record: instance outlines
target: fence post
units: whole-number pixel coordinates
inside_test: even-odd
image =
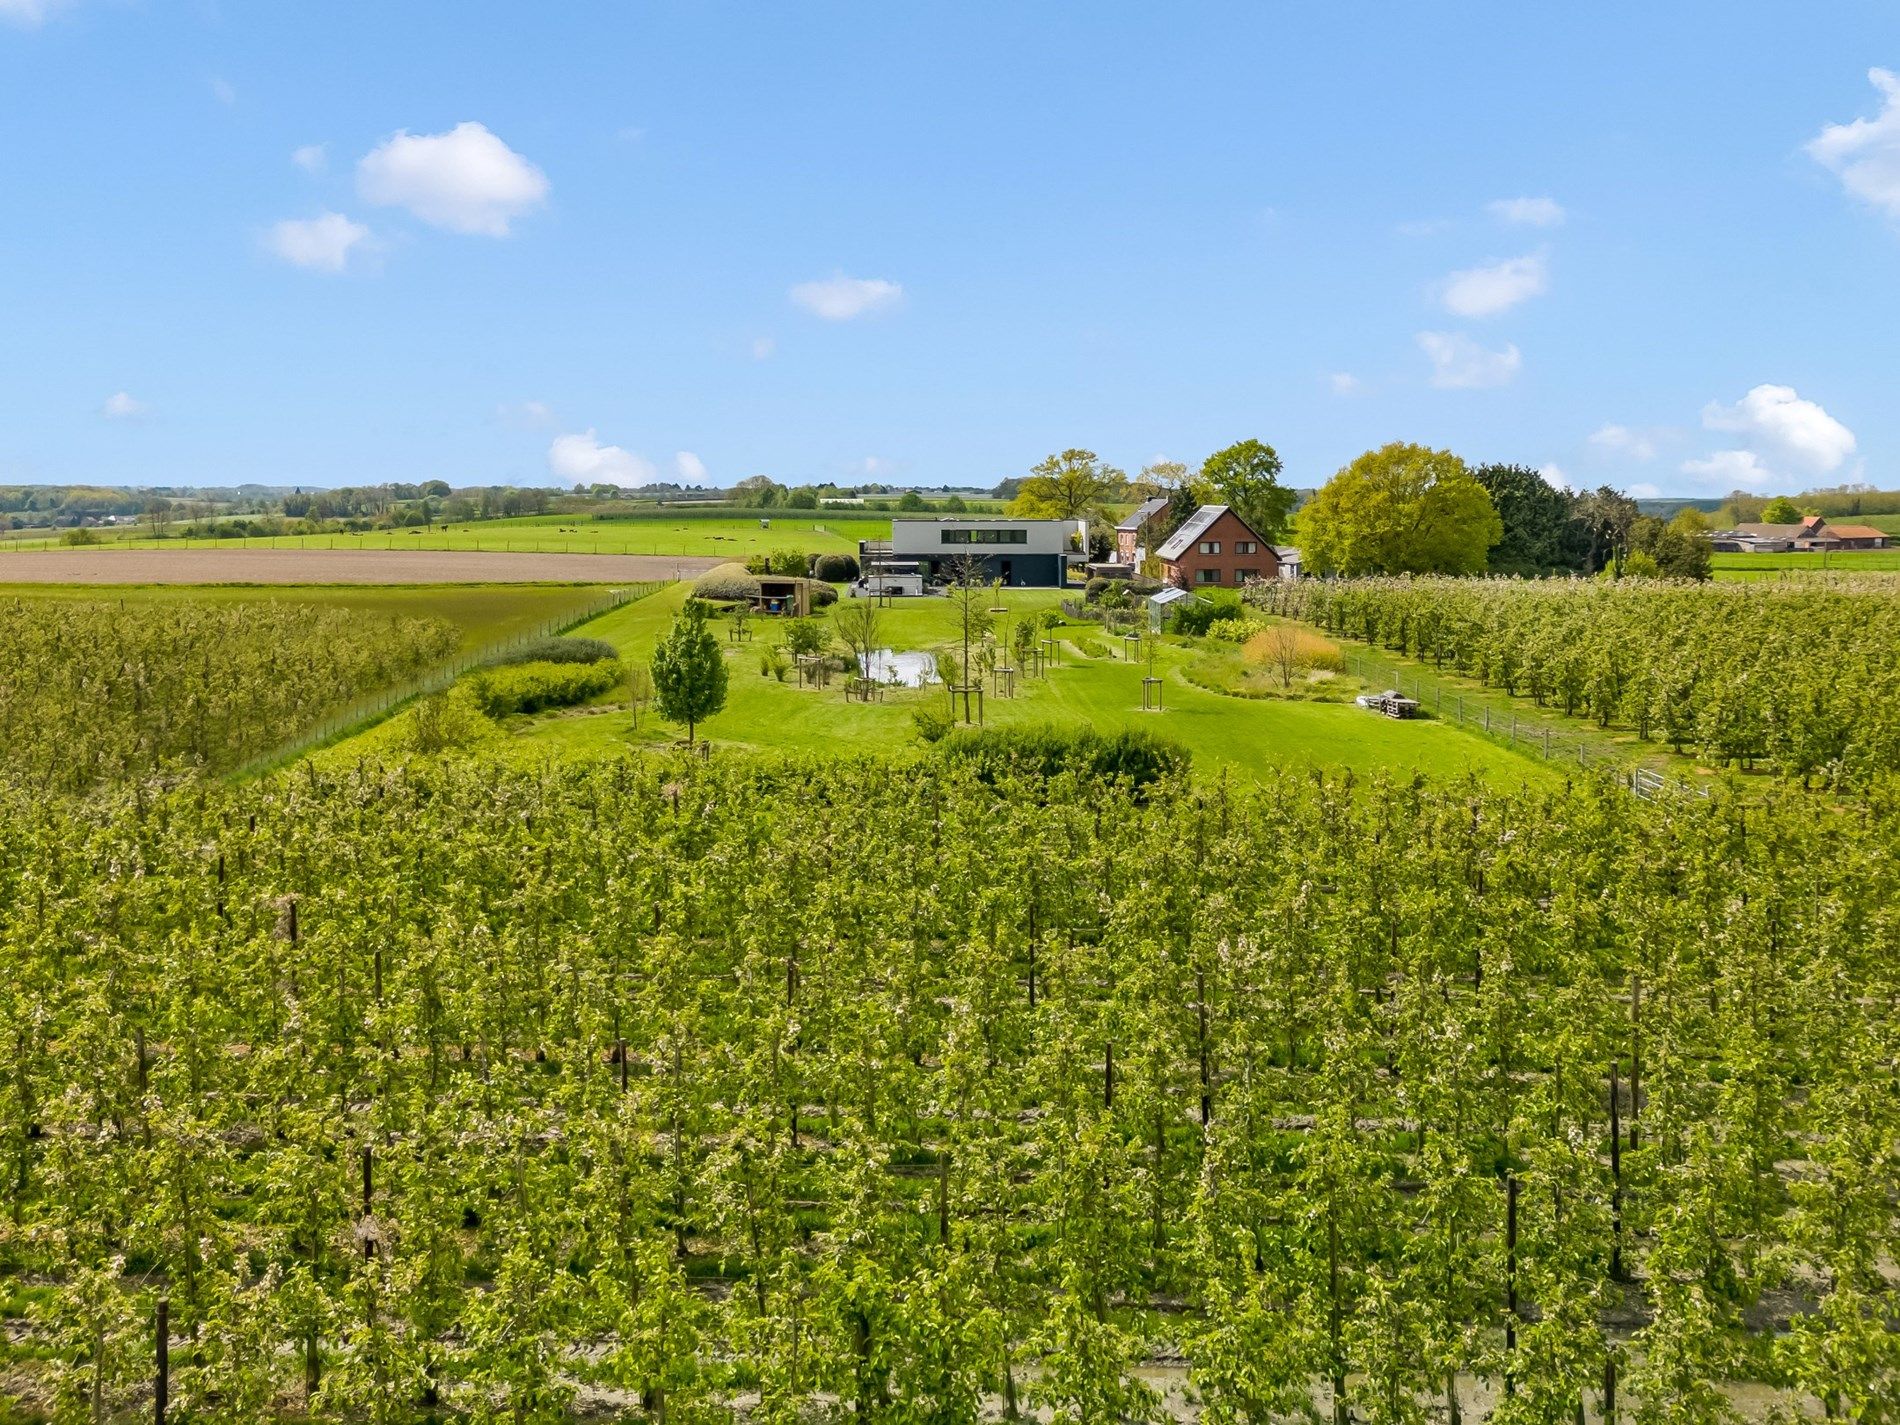
[[[155,1320],[154,1425],[166,1425],[169,1391],[169,1298],[161,1295],[156,1302]]]

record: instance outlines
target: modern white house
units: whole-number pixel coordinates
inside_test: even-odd
[[[1087,520],[1029,519],[998,517],[899,517],[894,518],[890,541],[860,541],[860,563],[867,582],[886,574],[912,574],[924,582],[944,582],[963,561],[974,561],[985,579],[1000,581],[1006,587],[1063,587],[1068,581],[1068,568],[1086,561]]]

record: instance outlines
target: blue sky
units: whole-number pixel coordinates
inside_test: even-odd
[[[1129,469],[1258,436],[1279,448],[1294,483],[1315,484],[1365,448],[1400,438],[1547,468],[1550,478],[1672,494],[1900,481],[1900,403],[1893,399],[1900,288],[1900,31],[1890,0],[1788,4],[994,3],[263,3],[234,0],[0,0],[0,482],[339,484],[441,478],[458,484],[692,477],[988,485],[1076,444]]]

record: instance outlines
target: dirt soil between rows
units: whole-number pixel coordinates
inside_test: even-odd
[[[716,558],[683,556],[462,551],[235,549],[161,550],[74,549],[0,553],[0,583],[131,585],[248,584],[318,585],[326,584],[575,583],[624,583],[694,577],[722,562]]]

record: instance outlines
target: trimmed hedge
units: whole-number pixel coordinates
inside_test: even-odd
[[[1050,777],[1071,770],[1096,780],[1126,780],[1138,800],[1145,800],[1147,787],[1168,778],[1188,772],[1192,756],[1182,745],[1143,729],[1121,729],[1107,734],[1092,728],[1048,724],[988,729],[958,729],[937,743],[938,753],[948,761],[972,766],[981,780],[992,783],[1008,774]]]
[[[834,584],[855,581],[861,572],[858,560],[850,554],[826,553],[817,556],[812,569],[813,576],[820,581]]]
[[[496,667],[475,675],[469,686],[482,711],[491,717],[532,712],[550,707],[575,705],[610,691],[623,680],[623,667],[616,658],[594,663],[532,662]]]
[[[587,637],[550,637],[535,640],[518,648],[503,653],[490,660],[490,666],[503,666],[527,663],[596,663],[618,657],[618,652],[614,645],[602,639]]]
[[[758,577],[750,572],[741,564],[735,562],[719,565],[699,577],[693,588],[695,597],[712,602],[748,602],[757,596],[759,585]]]
[[[718,566],[704,574],[695,582],[693,592],[696,597],[714,603],[749,602],[758,596],[760,578],[736,562]],[[828,607],[837,601],[837,591],[832,585],[816,579],[801,578],[797,580],[807,588],[811,605],[814,609]]]

